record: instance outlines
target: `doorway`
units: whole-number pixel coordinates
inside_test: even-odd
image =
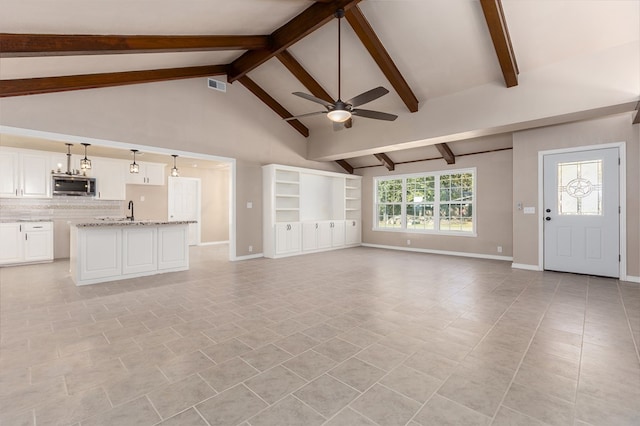
[[[572,150],[565,152],[543,153],[543,201],[542,205],[543,229],[543,269],[559,271],[620,278],[621,244],[621,237],[620,151],[618,147],[602,147],[597,149]]]

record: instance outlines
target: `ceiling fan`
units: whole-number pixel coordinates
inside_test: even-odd
[[[299,118],[317,115],[324,114],[334,123],[334,130],[339,130],[345,127],[350,127],[350,119],[354,116],[380,120],[393,121],[397,118],[397,115],[364,109],[356,108],[360,106],[373,101],[389,93],[387,89],[381,86],[374,88],[346,101],[342,101],[341,96],[341,28],[340,21],[344,16],[345,13],[343,9],[338,9],[335,14],[338,21],[338,99],[334,102],[329,102],[306,93],[300,92],[294,92],[292,94],[325,106],[326,111],[320,111],[308,113],[292,117],[286,118],[285,121],[294,120]]]

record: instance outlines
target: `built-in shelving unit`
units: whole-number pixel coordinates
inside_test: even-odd
[[[278,165],[268,165],[263,167],[264,202],[263,251],[266,257],[279,257],[352,246],[360,245],[361,189],[361,177],[317,170]]]

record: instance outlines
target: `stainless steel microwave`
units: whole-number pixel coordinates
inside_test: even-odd
[[[84,176],[60,175],[52,175],[52,194],[55,196],[96,196],[96,179]]]

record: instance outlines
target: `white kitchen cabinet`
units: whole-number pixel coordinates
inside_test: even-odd
[[[275,254],[283,254],[296,253],[300,251],[301,244],[301,228],[299,222],[293,222],[289,223],[279,223],[275,225]]]
[[[83,255],[78,257],[79,274],[83,280],[98,280],[122,275],[122,233],[120,228],[97,228],[87,232],[80,233],[77,243],[78,251]]]
[[[157,236],[158,232],[157,228],[139,227],[133,228],[123,228],[122,232],[123,244],[123,256],[122,274],[130,274],[152,271],[157,269]]]
[[[179,226],[163,226],[158,228],[158,270],[181,269],[188,269],[189,261],[189,226],[181,225]]]
[[[107,200],[125,200],[126,196],[126,174],[128,174],[128,163],[122,160],[94,157],[92,160],[92,168],[89,174],[96,179],[96,199]]]
[[[273,258],[323,250],[337,249],[346,246],[346,219],[360,227],[361,176],[348,176],[338,173],[271,164],[263,167],[263,253],[265,257]],[[360,245],[360,230],[349,229],[350,246]]]
[[[130,184],[151,185],[165,185],[164,174],[165,165],[160,163],[155,163],[139,162],[139,173],[129,173],[127,169],[126,183]]]
[[[348,246],[359,245],[361,242],[361,226],[359,220],[347,220],[345,225],[346,229],[345,232],[345,244]]]
[[[53,261],[53,226],[52,222],[10,222],[10,223],[0,223],[0,264],[6,265],[11,264],[32,263],[49,261]]]
[[[0,197],[47,198],[51,196],[50,179],[50,154],[38,151],[20,150],[2,150],[0,153]]]

